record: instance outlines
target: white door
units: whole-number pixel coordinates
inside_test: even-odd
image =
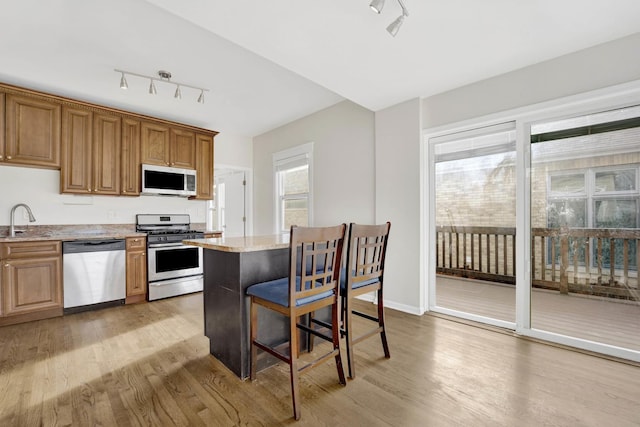
[[[246,235],[246,212],[245,208],[246,202],[246,175],[244,171],[233,171],[216,178],[216,188],[223,191],[218,191],[219,206],[218,204],[220,226],[225,236],[232,237]]]

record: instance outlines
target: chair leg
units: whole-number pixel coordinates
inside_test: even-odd
[[[351,302],[348,298],[344,298],[343,310],[344,322],[344,333],[346,344],[347,355],[348,375],[350,379],[355,379],[355,373],[353,347],[352,313],[352,309]]]
[[[387,341],[386,334],[384,314],[384,308],[382,290],[380,289],[377,293],[378,305],[377,303],[378,313],[378,322],[381,329],[380,335],[385,356],[385,358],[390,358],[390,354]]]
[[[257,304],[253,303],[253,297],[250,304],[250,345],[251,349],[250,360],[250,380],[254,380],[256,377],[257,353],[257,348],[254,343],[254,341],[257,337],[258,324],[258,309]]]
[[[290,369],[290,375],[292,399],[294,418],[299,421],[301,415],[299,385],[298,359],[299,349],[299,338],[296,318],[290,318],[290,355],[289,359]]]
[[[336,366],[338,374],[340,384],[346,385],[346,379],[344,373],[344,371],[340,349],[340,340],[341,330],[340,326],[338,322],[338,312],[340,309],[337,303],[332,306],[332,327],[333,349],[338,351],[335,356]]]
[[[307,346],[308,352],[312,352],[314,347],[314,335],[310,333],[307,333]],[[307,318],[308,322],[307,326],[311,328],[313,326],[314,312],[309,312]]]

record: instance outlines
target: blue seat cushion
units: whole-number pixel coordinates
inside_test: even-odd
[[[251,286],[247,288],[246,293],[250,296],[255,296],[260,298],[285,307],[289,307],[289,277],[284,277],[286,278],[276,279],[271,281],[259,283]],[[300,306],[320,300],[333,295],[333,291],[329,290],[309,297],[301,298],[296,301],[296,306]],[[300,277],[296,277],[296,285],[297,289],[300,289]]]
[[[357,289],[363,287],[374,284],[378,282],[379,282],[379,278],[374,278],[366,280],[359,282],[357,282],[353,283],[353,289]],[[343,293],[346,289],[346,285],[347,279],[346,269],[342,269],[341,271],[340,284],[340,289]]]

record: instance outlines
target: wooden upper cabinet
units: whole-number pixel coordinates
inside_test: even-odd
[[[141,121],[124,117],[122,122],[121,155],[121,195],[130,196],[139,196],[141,188],[141,163],[140,159],[141,143]]]
[[[92,180],[94,193],[114,195],[120,194],[121,134],[121,118],[117,116],[97,113],[94,113],[93,125],[94,123],[92,148],[93,178]]]
[[[88,194],[92,192],[92,154],[91,149],[92,147],[93,113],[86,109],[65,106],[62,111],[62,154],[61,177],[61,193],[71,193]]]
[[[1,161],[16,164],[58,169],[60,165],[60,140],[61,118],[61,106],[57,103],[43,99],[7,93],[5,101],[6,105],[6,138],[4,142],[4,151]]]
[[[121,121],[120,117],[112,115],[97,113],[81,108],[64,106],[62,114],[62,148],[63,158],[61,170],[61,192],[66,193],[116,195],[120,194],[120,159]]]
[[[0,92],[0,162],[4,161],[5,141],[5,95],[3,92]]]
[[[214,172],[213,168],[214,162],[214,138],[210,135],[196,134],[196,149],[197,191],[197,195],[193,198],[198,199],[210,200],[213,199],[213,186]]]
[[[195,169],[196,145],[194,132],[151,122],[143,121],[141,125],[141,163],[180,168]]]
[[[168,166],[170,165],[170,136],[169,127],[161,124],[143,121],[141,125],[141,163]]]
[[[196,140],[194,132],[175,128],[171,128],[170,133],[170,166],[189,169],[196,169]]]

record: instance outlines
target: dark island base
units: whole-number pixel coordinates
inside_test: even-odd
[[[248,252],[227,252],[208,249],[204,249],[204,308],[205,334],[210,340],[210,353],[222,362],[240,378],[245,379],[250,375],[250,343],[249,339],[250,317],[250,300],[245,294],[246,288],[253,284],[284,277],[288,275],[288,248]],[[269,344],[279,344],[288,341],[287,318],[271,311],[260,309],[259,314],[259,339]],[[260,358],[258,369],[262,369],[277,362],[275,358],[269,356]]]

